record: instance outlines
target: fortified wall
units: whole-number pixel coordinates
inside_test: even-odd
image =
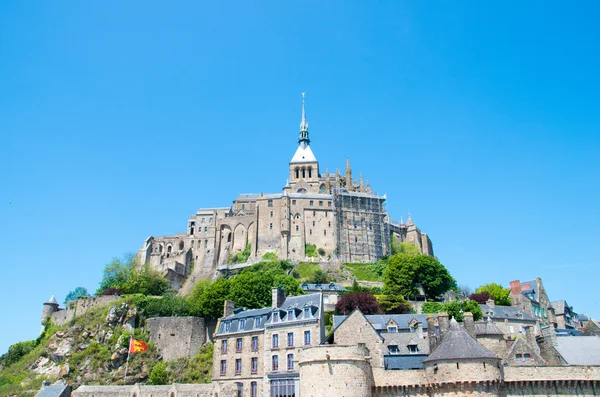
[[[94,308],[106,306],[120,297],[112,295],[110,296],[83,297],[76,300],[67,302],[66,308],[59,308],[59,305],[53,295],[44,305],[41,320],[43,324],[49,317],[55,325],[61,326],[75,318],[84,314]]]
[[[159,352],[164,360],[174,360],[180,358],[191,358],[195,356],[203,345],[208,341],[212,341],[212,335],[215,330],[216,324],[216,320],[208,320],[198,317],[156,317],[146,320],[146,326],[150,334],[150,338],[155,344]]]

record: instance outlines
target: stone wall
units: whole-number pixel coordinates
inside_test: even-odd
[[[177,384],[161,386],[136,385],[130,386],[93,386],[83,385],[71,393],[73,397],[214,397],[218,395],[225,396],[235,396],[234,392],[230,385],[228,389],[220,389],[218,385],[208,384]]]
[[[150,338],[155,344],[159,352],[165,360],[174,360],[180,358],[192,358],[197,354],[200,348],[207,340],[206,324],[204,318],[194,317],[155,317],[147,320],[146,326],[150,334]]]
[[[63,325],[75,318],[84,314],[94,308],[106,306],[120,297],[112,295],[110,296],[106,296],[86,297],[78,299],[74,301],[67,302],[66,309],[61,309],[51,315],[52,322],[56,325]]]

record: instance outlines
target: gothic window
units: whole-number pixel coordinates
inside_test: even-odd
[[[311,178],[312,176],[312,168],[309,167],[308,170],[308,177]]]
[[[322,193],[327,193],[325,184],[321,184],[320,187],[319,192]]]
[[[304,168],[302,168],[302,178],[305,178],[306,176],[306,169]]]
[[[298,178],[299,178],[299,169],[297,168],[295,168],[295,177]]]

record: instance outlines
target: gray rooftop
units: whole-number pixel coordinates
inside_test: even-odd
[[[472,359],[499,359],[496,355],[492,353],[467,333],[465,329],[458,324],[453,318],[450,322],[449,331],[440,343],[424,362],[429,362],[443,360]]]
[[[419,354],[415,354],[411,355],[385,355],[384,360],[385,370],[399,370],[422,369],[423,367],[423,362],[427,356]]]
[[[498,335],[503,337],[503,332],[498,328],[494,322],[490,321],[479,321],[474,323],[475,335],[479,336],[480,335]]]
[[[567,336],[563,337],[557,338],[555,347],[562,357],[567,363],[569,365],[600,365],[600,337],[594,336]]]
[[[54,295],[52,295],[45,304],[54,304],[58,305],[58,302],[56,300]]]
[[[301,286],[304,291],[344,291],[346,290],[342,285],[334,283],[302,283]]]
[[[62,384],[57,385],[51,385],[43,387],[36,395],[36,397],[70,397],[72,388],[70,385]]]
[[[493,312],[492,319],[497,320],[509,319],[516,320],[523,320],[535,322],[536,320],[533,316],[523,311],[520,307],[514,306],[502,306],[496,305],[493,307],[483,304],[479,305],[483,312],[486,318],[490,312]]]
[[[426,314],[397,314],[393,315],[367,315],[365,316],[375,329],[379,331],[387,329],[387,323],[392,319],[396,322],[399,331],[407,331],[410,329],[409,324],[413,318],[422,324],[423,331],[427,329]],[[337,315],[333,315],[333,322],[334,330],[338,326],[345,320],[347,316]]]

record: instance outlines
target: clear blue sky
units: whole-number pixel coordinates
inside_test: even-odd
[[[307,91],[307,112],[313,149],[323,171],[343,168],[349,155],[355,176],[361,171],[378,193],[388,195],[388,211],[396,220],[410,212],[417,225],[432,237],[435,253],[460,283],[474,288],[483,283],[542,277],[552,300],[566,299],[577,310],[598,317],[600,154],[600,30],[598,1],[456,2],[388,1],[155,2],[151,1],[60,2],[4,0],[0,6],[0,245],[2,319],[0,329],[0,354],[12,343],[37,337],[42,303],[54,293],[61,304],[67,292],[80,285],[95,292],[105,264],[114,256],[138,250],[147,236],[184,232],[188,218],[198,207],[227,206],[241,192],[279,192],[286,182],[287,164],[296,149],[302,91]]]

